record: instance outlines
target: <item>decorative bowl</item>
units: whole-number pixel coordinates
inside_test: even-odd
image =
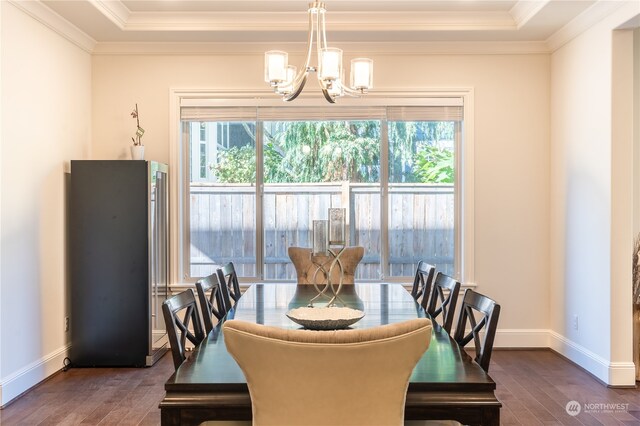
[[[346,328],[355,323],[364,317],[364,312],[362,311],[346,307],[301,307],[293,309],[286,313],[287,317],[296,323],[308,329],[315,330],[333,330]]]

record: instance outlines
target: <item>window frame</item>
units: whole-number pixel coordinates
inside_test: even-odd
[[[343,106],[410,106],[443,105],[433,102],[453,97],[462,99],[463,104],[464,122],[456,127],[460,134],[456,139],[464,141],[461,147],[456,146],[455,209],[455,266],[457,275],[464,286],[475,286],[474,279],[474,152],[473,129],[474,123],[473,88],[459,88],[446,90],[378,91],[357,99],[347,98],[338,100]],[[232,106],[282,106],[282,100],[273,98],[271,91],[225,91],[209,89],[172,89],[170,91],[169,135],[170,215],[170,237],[175,243],[170,245],[170,287],[182,287],[190,285],[196,279],[190,279],[182,268],[188,263],[188,251],[184,237],[189,231],[189,221],[185,214],[184,204],[188,197],[188,183],[189,159],[183,146],[184,136],[181,124],[180,108],[184,104],[227,107]],[[380,175],[382,209],[387,212],[381,216],[381,228],[388,225],[388,175]],[[290,106],[326,106],[326,100],[317,97],[301,96]],[[406,282],[408,277],[388,277],[388,266],[385,261],[381,266],[384,282]],[[381,163],[388,160],[388,135],[381,135]],[[259,178],[256,194],[256,211],[262,212],[262,199],[264,188]],[[262,250],[256,250],[256,271],[262,270]],[[256,128],[256,140],[262,140],[262,124],[258,120]],[[263,232],[256,232],[256,247],[263,246]],[[242,277],[241,282],[263,281],[261,277]],[[262,230],[262,213],[256,216],[257,229]],[[256,143],[256,156],[262,158],[262,144]],[[258,161],[256,172],[258,176],[262,176],[262,163]],[[381,240],[382,250],[387,250],[388,241]]]

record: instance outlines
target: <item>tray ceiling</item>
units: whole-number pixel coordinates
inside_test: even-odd
[[[43,4],[81,30],[98,43],[121,42],[183,42],[306,43],[308,1],[297,0],[271,1],[236,0],[232,1],[141,0],[40,0]],[[417,42],[440,41],[545,41],[561,28],[594,5],[597,0],[569,0],[501,1],[467,0],[432,1],[408,0],[400,1],[328,0],[326,4],[329,42]],[[629,0],[606,2],[623,4]]]

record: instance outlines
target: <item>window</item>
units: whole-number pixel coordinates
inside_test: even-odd
[[[388,224],[389,276],[412,276],[418,261],[423,260],[436,266],[437,270],[452,276],[458,275],[455,260],[456,247],[455,234],[456,199],[455,195],[456,181],[456,155],[459,146],[461,117],[458,110],[449,111],[445,109],[429,110],[424,109],[395,114],[388,122],[389,169],[388,190],[389,195]]]
[[[182,106],[181,113],[184,147],[183,158],[189,158],[182,176],[192,176],[188,181],[183,179],[183,243],[182,270],[187,281],[212,273],[218,265],[233,261],[240,276],[268,280],[294,280],[296,274],[286,254],[289,246],[310,247],[312,220],[325,218],[329,207],[347,208],[349,244],[365,246],[365,256],[357,270],[357,280],[375,280],[412,276],[418,260],[425,260],[451,276],[460,271],[459,234],[458,168],[462,134],[462,107],[459,99],[458,104],[451,106],[327,107],[233,107]],[[190,142],[195,129],[202,144],[196,146]],[[215,129],[204,141],[202,129]],[[195,180],[192,168],[197,165],[199,173]]]
[[[359,277],[378,280],[381,276],[380,261],[380,228],[379,215],[374,211],[380,207],[374,203],[367,203],[361,194],[380,193],[380,120],[362,121],[312,120],[306,121],[263,121],[263,168],[264,190],[263,199],[264,279],[271,280],[295,279],[296,274],[292,264],[288,260],[287,250],[289,246],[311,247],[312,221],[316,219],[326,219],[328,207],[347,208],[350,226],[350,240],[352,245],[364,245],[368,256],[358,269]]]

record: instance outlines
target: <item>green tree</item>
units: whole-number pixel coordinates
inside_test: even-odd
[[[455,174],[454,163],[454,156],[452,151],[447,149],[442,149],[434,145],[426,145],[416,154],[416,167],[414,173],[422,183],[454,183]]]
[[[425,146],[437,147],[442,145],[442,141],[454,141],[454,122],[446,121],[389,121],[389,181],[394,183],[411,182],[434,183],[439,172],[430,173],[426,168],[435,166],[435,163],[425,160],[438,155],[434,152],[421,153]],[[430,150],[436,148],[426,148]]]
[[[255,165],[256,161],[255,150],[252,146],[246,145],[239,148],[235,147],[219,152],[219,160],[217,166],[211,168],[220,182],[227,183],[254,183],[256,180],[256,170]]]
[[[278,131],[266,133],[267,141],[265,145],[265,182],[278,183],[323,182],[333,182],[347,180],[358,182],[373,182],[378,180],[379,148],[379,125],[375,122],[312,121],[300,122],[274,123],[273,127]]]
[[[337,182],[341,181],[362,182],[379,182],[380,121],[298,121],[292,122],[269,122],[264,125],[265,144],[263,149],[264,161],[264,181],[270,183]],[[389,123],[389,142],[390,182],[452,183],[454,179],[453,151],[441,148],[440,140],[451,141],[454,137],[454,122],[422,122],[396,121]],[[255,150],[253,146],[245,146],[240,148],[234,147],[220,153],[217,166],[213,169],[219,181],[230,183],[255,182],[256,164]],[[251,134],[255,142],[255,135],[250,128],[245,130]]]

